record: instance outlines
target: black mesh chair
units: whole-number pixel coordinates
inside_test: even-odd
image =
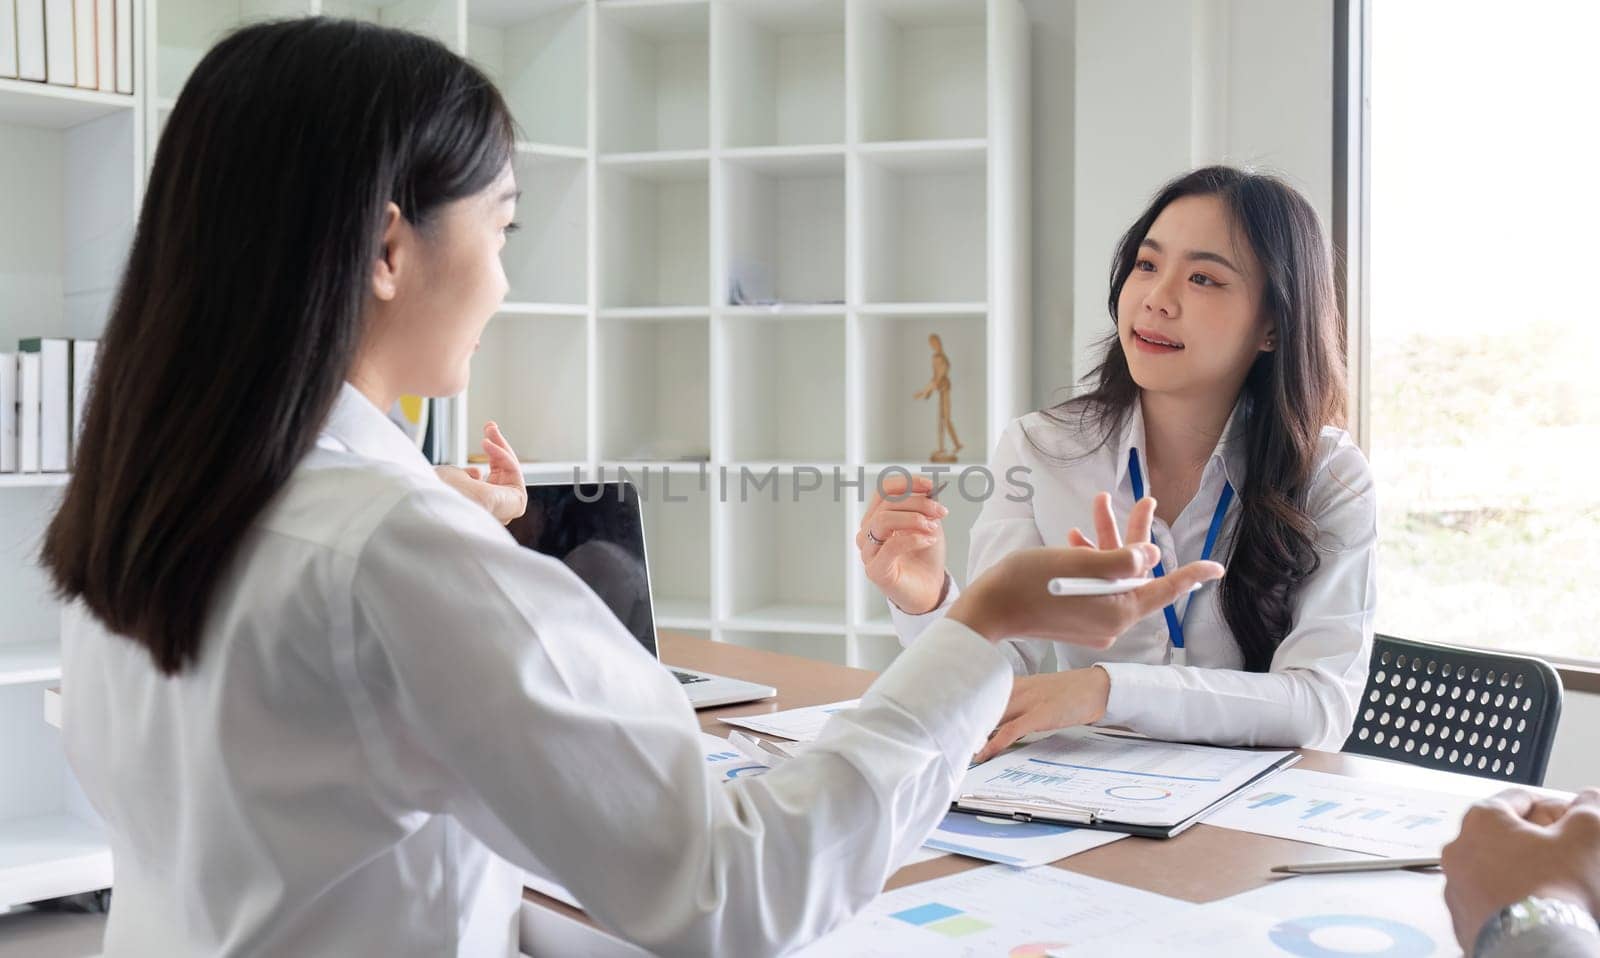
[[[1547,663],[1532,657],[1457,648],[1377,635],[1372,653],[1369,676],[1345,752],[1389,759],[1424,767],[1537,786],[1543,783],[1562,707],[1562,685],[1558,673]]]

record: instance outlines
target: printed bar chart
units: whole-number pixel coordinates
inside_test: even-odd
[[[1251,803],[1249,807],[1255,808],[1276,806],[1292,800],[1295,796],[1285,793],[1263,793],[1250,797],[1246,800]]]
[[[1341,803],[1329,801],[1317,801],[1312,803],[1302,815],[1302,819],[1311,819],[1331,811],[1339,807]]]

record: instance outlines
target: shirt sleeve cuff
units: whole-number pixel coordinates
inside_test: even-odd
[[[907,648],[914,642],[934,623],[943,619],[959,595],[960,589],[947,572],[945,595],[943,601],[936,607],[926,613],[915,615],[904,612],[892,602],[886,600],[889,607],[892,623],[902,645]]]
[[[1105,713],[1098,724],[1126,726],[1137,720],[1149,689],[1164,685],[1163,679],[1171,676],[1172,670],[1164,666],[1152,666],[1140,663],[1112,662],[1100,662],[1094,666],[1106,671],[1110,679],[1110,686]]]
[[[946,619],[929,626],[920,640],[896,659],[877,681],[871,694],[882,696],[916,719],[945,755],[953,771],[962,772],[1001,718],[1012,689],[1013,671],[1006,658],[996,646],[960,622]]]

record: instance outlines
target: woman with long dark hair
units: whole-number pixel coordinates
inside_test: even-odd
[[[1141,621],[1107,650],[1058,649],[1051,670],[1048,644],[1018,637],[1004,646],[1019,677],[1004,719],[982,754],[991,755],[1027,733],[1087,723],[1115,724],[1163,738],[1226,744],[1338,748],[1349,733],[1366,675],[1373,626],[1376,506],[1369,466],[1345,430],[1345,344],[1335,304],[1331,259],[1317,215],[1306,199],[1277,177],[1211,166],[1180,176],[1165,186],[1123,236],[1113,258],[1108,306],[1115,326],[1085,394],[1015,421],[1000,439],[990,471],[1020,481],[988,500],[971,532],[970,570],[982,573],[1015,549],[1050,544],[1115,547],[1123,541],[1111,512],[1131,513],[1127,540],[1155,542],[1168,569],[1185,560],[1216,557],[1229,569],[1222,581]],[[906,495],[874,500],[856,537],[867,573],[886,595],[902,641],[909,643],[960,594],[944,569],[943,510],[922,479]]]
[[[825,931],[868,901],[946,812],[974,746],[1001,715],[1012,677],[994,638],[1020,631],[1097,645],[1220,568],[1198,564],[1132,595],[1051,600],[1044,587],[1051,575],[1135,576],[1156,561],[1148,545],[1102,553],[1051,548],[1014,553],[982,580],[808,752],[763,777],[722,784],[707,777],[698,726],[679,685],[562,562],[517,546],[504,528],[507,484],[441,477],[384,414],[401,394],[454,395],[464,388],[477,339],[507,292],[499,255],[515,212],[514,127],[502,98],[482,73],[435,41],[365,23],[312,19],[244,28],[204,56],[176,102],[156,154],[131,253],[104,337],[76,469],[44,544],[44,560],[64,598],[64,728],[68,758],[109,830],[116,876],[106,955],[514,955],[522,872],[537,871],[566,886],[600,923],[660,954],[755,956],[785,951]]]

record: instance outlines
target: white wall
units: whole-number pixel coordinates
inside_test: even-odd
[[[1105,303],[1110,257],[1115,242],[1161,183],[1186,169],[1214,161],[1271,168],[1305,190],[1326,220],[1332,209],[1332,6],[1322,0],[1146,0],[1134,5],[1116,0],[1025,0],[1033,31],[1034,255],[1034,394],[1040,405],[1090,367],[1093,343],[1110,329]]]
[[[1052,394],[1069,383],[1073,345],[1074,211],[1073,148],[1075,137],[1074,61],[1075,57],[1076,7],[1074,0],[1024,0],[1031,30],[1031,56],[1033,248],[1032,277],[1032,401],[1037,407],[1050,403]]]
[[[1195,123],[1191,108],[1192,13],[1190,0],[1147,0],[1134,5],[1108,0],[1079,0],[1076,5],[1074,184],[1074,276],[1073,349],[1065,368],[1074,380],[1092,367],[1092,345],[1111,331],[1105,304],[1109,263],[1114,244],[1159,185],[1192,165],[1190,141]]]
[[[1549,787],[1574,791],[1591,786],[1600,786],[1600,695],[1568,692],[1564,697],[1563,711],[1545,784]]]

